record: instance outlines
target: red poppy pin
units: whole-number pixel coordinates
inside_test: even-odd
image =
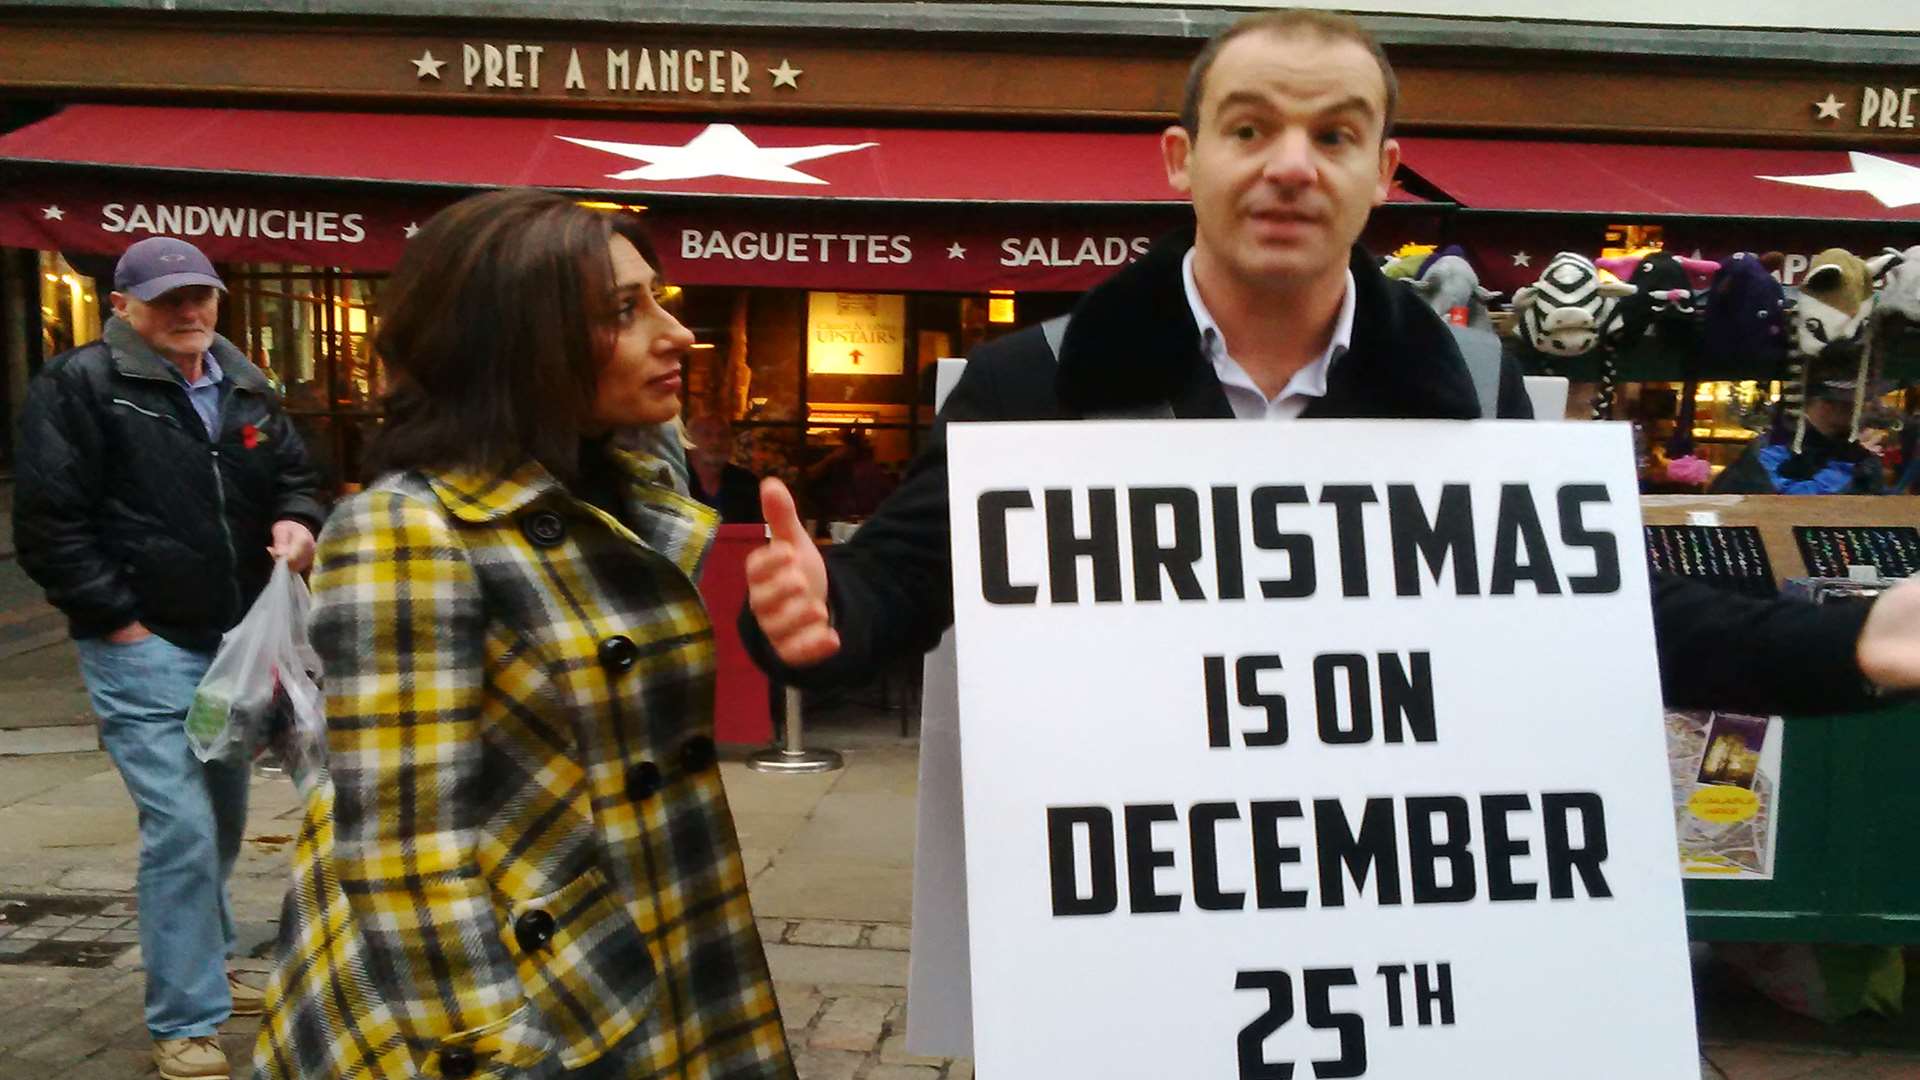
[[[249,423],[243,426],[240,432],[244,449],[250,450],[254,449],[262,443],[267,441],[266,436],[256,425]]]

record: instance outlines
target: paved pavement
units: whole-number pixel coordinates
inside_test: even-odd
[[[68,645],[10,649],[0,637],[0,920],[0,929],[33,918],[0,938],[0,1079],[119,1080],[152,1074],[141,1023],[142,974],[130,919],[137,848],[131,803],[96,741]],[[895,715],[853,708],[830,713],[815,740],[847,750],[848,768],[825,776],[773,777],[722,764],[745,850],[754,901],[803,1080],[971,1080],[970,1061],[914,1058],[904,1048],[916,771],[915,742],[898,737]],[[1862,1019],[1833,1029],[1787,1016],[1711,965],[1699,972],[1703,1080],[1920,1080],[1920,993],[1904,1021]],[[245,847],[233,881],[234,903],[249,966],[264,972],[298,811],[292,785],[280,777],[256,776]],[[256,1022],[235,1021],[225,1036],[234,1061],[247,1059]],[[17,568],[0,553],[0,596],[18,593]],[[0,614],[28,609],[24,598]]]

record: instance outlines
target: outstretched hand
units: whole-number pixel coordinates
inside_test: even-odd
[[[768,545],[749,554],[746,563],[749,606],[777,656],[791,667],[804,667],[821,662],[839,651],[840,637],[830,624],[826,568],[819,550],[801,524],[790,492],[779,479],[764,479],[759,488],[763,515],[771,533]]]
[[[1856,646],[1856,653],[1861,672],[1881,689],[1905,691],[1920,689],[1920,578],[1912,578],[1882,594],[1873,604]]]

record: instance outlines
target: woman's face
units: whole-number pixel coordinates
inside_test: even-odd
[[[600,371],[588,419],[591,427],[599,430],[669,421],[680,413],[681,364],[693,340],[692,333],[660,305],[655,271],[627,238],[615,235],[610,245],[615,293],[615,336],[611,355]]]

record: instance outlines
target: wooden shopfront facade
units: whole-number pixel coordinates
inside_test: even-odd
[[[993,334],[1054,314],[1186,214],[1160,177],[1154,135],[1177,111],[1185,68],[1202,39],[1238,12],[1157,5],[711,3],[680,8],[678,21],[587,3],[546,7],[539,21],[482,5],[396,16],[388,6],[328,0],[291,15],[215,0],[166,10],[115,2],[0,7],[0,178],[1,327],[15,408],[26,377],[51,350],[84,338],[104,299],[96,276],[128,242],[158,231],[190,236],[223,264],[232,282],[228,334],[274,373],[337,480],[352,481],[383,380],[368,346],[382,277],[419,221],[464,192],[505,184],[535,184],[645,210],[703,344],[689,373],[690,410],[763,432],[789,466],[816,456],[850,425],[872,428],[883,459],[903,460],[927,422],[925,368]],[[1863,251],[1920,243],[1920,167],[1920,37],[1920,18],[1871,1],[1830,32],[1767,30],[1769,4],[1701,5],[1698,26],[1672,26],[1671,12],[1609,9],[1619,24],[1555,23],[1516,4],[1486,17],[1372,16],[1401,77],[1406,192],[1377,216],[1368,243],[1461,242],[1492,286],[1510,294],[1558,249],[1597,254],[1608,237],[1659,235],[1675,251],[1785,250],[1791,260],[1832,245]],[[845,335],[885,338],[884,362],[807,345],[831,308],[855,321]],[[1854,153],[1893,164],[1893,181],[1847,185],[1861,170]],[[1764,177],[1830,177],[1825,187]]]

